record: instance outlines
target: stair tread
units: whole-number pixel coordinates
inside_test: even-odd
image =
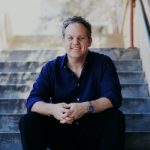
[[[6,74],[39,74],[39,72],[23,71],[20,71],[16,72],[0,72],[0,75],[4,75],[3,74],[5,75]],[[138,71],[117,71],[117,73],[121,73],[128,74],[128,73],[135,74],[142,74],[145,72],[141,70]]]
[[[126,131],[127,134],[133,133],[137,134],[136,133],[146,134],[150,134],[150,131]],[[8,131],[10,132],[6,131],[0,131],[0,134],[20,134],[20,132],[18,131]]]
[[[135,131],[137,132],[126,132],[126,134],[125,139],[126,137],[125,144],[125,150],[142,150],[140,149],[148,150],[150,149],[149,138],[150,138],[150,134],[149,130],[148,132],[139,132]],[[9,133],[2,133],[0,132],[1,143],[0,147],[4,150],[11,150],[13,149],[18,150],[22,150],[20,137],[20,133],[19,132],[11,133],[7,132]],[[7,142],[4,141],[8,140],[7,141]]]
[[[16,61],[9,61],[8,59],[7,61],[2,61],[0,60],[0,62],[1,64],[8,63],[9,64],[9,63],[12,63],[12,64],[19,63],[21,64],[21,63],[45,63],[48,62],[49,60],[45,61],[45,60],[33,60],[32,62],[31,60],[25,60],[23,61],[23,60],[22,61],[17,61],[17,60]],[[142,62],[141,59],[125,59],[125,60],[113,60],[113,62]],[[54,57],[53,59],[55,59]],[[57,58],[57,57],[56,57]],[[50,59],[51,60],[51,59]]]
[[[20,55],[22,56],[18,58],[17,61],[22,61],[23,59],[30,60],[34,59],[36,60],[38,58],[44,60],[49,60],[49,58],[53,58],[59,55],[62,55],[66,53],[65,50],[59,50],[48,49],[44,50],[22,50],[2,51],[0,52],[1,60],[6,61],[4,60],[10,61],[8,60],[16,61],[16,55]],[[111,58],[116,60],[121,59],[129,59],[127,58],[135,59],[139,59],[139,51],[138,49],[134,49],[114,48],[90,48],[91,51],[93,51],[110,56]]]
[[[134,114],[125,114],[126,122],[126,132],[129,131],[146,131],[144,132],[150,131],[150,125],[149,127],[150,119],[150,113],[144,114],[139,114],[141,113],[137,114],[138,113]],[[18,124],[20,119],[24,114],[8,114],[4,113],[6,114],[0,114],[0,119],[1,123],[0,124],[1,128],[0,131],[11,132],[15,131],[15,132],[19,130],[18,128]]]
[[[21,116],[25,114],[26,113],[13,113],[15,114],[9,113],[0,113],[0,116]],[[127,113],[124,115],[148,115],[149,117],[150,113],[150,112],[146,113],[139,112],[141,113]]]
[[[0,86],[32,86],[29,84],[24,84],[21,83],[17,84],[1,84]],[[147,83],[122,83],[121,85],[125,86],[126,85],[132,85],[130,86],[134,85],[132,86],[136,85],[138,86],[139,85],[147,85]]]

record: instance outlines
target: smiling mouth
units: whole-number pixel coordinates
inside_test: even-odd
[[[80,48],[71,48],[71,50],[80,50]]]
[[[71,50],[81,50],[79,49],[74,49],[74,48]]]

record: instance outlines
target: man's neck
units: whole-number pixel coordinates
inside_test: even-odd
[[[72,58],[68,57],[68,61],[67,66],[75,73],[78,78],[80,77],[82,69],[83,69],[86,59],[87,54],[85,57],[76,59],[77,58]]]
[[[67,64],[70,69],[78,69],[83,68],[84,62],[85,61],[75,60],[77,59],[72,59],[67,61],[69,62]]]
[[[83,68],[84,65],[86,60],[87,54],[83,57],[77,58],[73,58],[68,56],[68,63],[67,64],[69,68],[71,68],[78,69]]]

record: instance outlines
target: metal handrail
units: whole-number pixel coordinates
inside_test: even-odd
[[[133,48],[134,46],[134,23],[133,25],[134,21],[134,9],[133,11],[134,7],[135,0],[127,0],[125,6],[125,10],[123,16],[122,29],[122,33],[123,31],[125,22],[127,11],[129,5],[130,3],[130,47]]]
[[[148,19],[148,15],[145,8],[143,1],[144,0],[140,0],[140,2],[143,14],[146,26],[148,33],[150,39],[150,20]]]
[[[127,0],[125,5],[125,9],[123,15],[123,19],[122,24],[121,31],[122,33],[124,28],[125,22],[127,11],[127,9],[129,4],[129,0]]]

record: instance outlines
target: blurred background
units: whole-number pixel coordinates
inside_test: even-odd
[[[54,47],[55,48],[62,48],[61,29],[62,21],[68,17],[75,15],[79,15],[84,17],[92,24],[93,32],[93,43],[92,47],[100,47],[104,48],[113,47],[130,47],[130,31],[131,23],[130,25],[131,17],[131,2],[127,0],[78,0],[15,0],[0,0],[0,49],[38,49]],[[132,34],[139,33],[135,39],[135,45],[137,46],[138,37],[140,34],[140,30],[145,31],[142,30],[144,26],[139,24],[140,14],[141,13],[138,5],[140,5],[140,1],[136,1],[136,8],[135,3],[133,4],[134,14],[134,26],[133,30],[136,31]],[[145,0],[144,2],[146,7],[149,7],[149,1]],[[149,9],[145,9],[148,17],[149,17]],[[138,25],[138,30],[136,27]]]

